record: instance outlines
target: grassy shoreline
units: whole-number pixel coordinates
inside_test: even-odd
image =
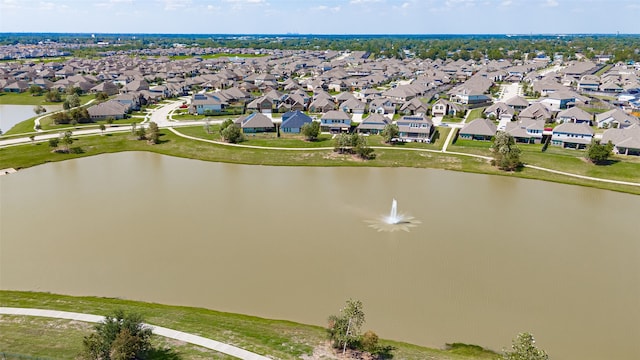
[[[323,327],[302,324],[289,321],[268,319],[252,316],[222,312],[200,308],[169,305],[111,298],[83,297],[31,292],[0,290],[0,306],[11,307],[37,308],[104,315],[116,309],[140,313],[148,323],[191,333],[235,345],[250,351],[280,359],[297,359],[302,355],[311,353],[315,347],[323,345],[327,336]],[[73,343],[59,349],[52,347],[50,341],[66,336],[67,331],[60,331],[60,326],[64,329],[71,321],[61,323],[47,320],[31,320],[32,324],[43,323],[39,328],[20,326],[14,317],[0,316],[0,328],[9,330],[0,332],[0,350],[27,355],[36,354],[49,350],[48,358],[58,354],[68,354]],[[437,360],[496,359],[497,353],[472,347],[462,352],[465,347],[448,350],[434,349],[395,341],[383,340],[384,344],[396,346],[395,359],[433,359]],[[34,347],[30,354],[21,344],[16,344],[10,339],[17,336],[13,331],[39,333],[40,337],[37,343],[28,343]],[[80,326],[74,325],[70,331],[76,340],[83,336],[75,330]],[[59,327],[47,329],[50,324],[60,323]]]
[[[396,148],[376,149],[377,158],[369,161],[363,161],[347,155],[339,155],[330,150],[296,151],[284,151],[265,149],[252,149],[227,146],[185,139],[172,133],[168,130],[161,130],[161,144],[150,145],[143,141],[134,141],[134,136],[127,132],[81,137],[76,137],[73,146],[81,147],[84,152],[80,154],[66,154],[52,153],[46,142],[0,148],[0,169],[7,168],[22,169],[46,163],[102,154],[129,151],[147,151],[165,155],[206,161],[255,165],[286,166],[333,166],[398,167],[430,168],[493,175],[550,181],[574,185],[585,186],[640,195],[640,187],[607,183],[570,177],[527,168],[511,173],[498,170],[486,161],[481,159],[460,155],[420,151],[405,151]],[[636,168],[640,171],[640,164],[631,164]]]

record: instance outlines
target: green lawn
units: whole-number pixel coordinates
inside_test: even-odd
[[[542,144],[517,144],[522,151],[521,160],[526,164],[587,176],[616,180],[632,182],[640,182],[640,157],[617,155],[612,156],[612,162],[608,165],[595,165],[585,160],[585,150],[579,150],[565,149],[553,146],[549,146],[545,152],[541,152]],[[450,145],[448,151],[466,153],[485,156],[492,156],[490,149],[491,142],[467,140],[458,139],[455,144]]]
[[[7,353],[19,354],[34,357],[43,357],[49,359],[59,358],[72,359],[78,355],[82,349],[82,339],[93,332],[93,324],[70,320],[21,316],[0,316],[0,351]],[[230,359],[236,359],[230,356],[207,349],[158,336],[152,336],[151,340],[154,347],[158,349],[169,349],[182,359]],[[154,357],[155,360],[163,357]]]
[[[105,315],[116,309],[142,314],[145,322],[195,334],[235,345],[247,350],[279,359],[297,359],[304,354],[310,354],[314,347],[325,344],[326,334],[324,328],[286,321],[274,320],[197,308],[173,306],[107,298],[83,297],[75,297],[42,293],[0,291],[0,306],[40,308]],[[50,358],[73,358],[81,346],[81,339],[91,329],[87,325],[75,322],[42,318],[29,318],[9,316],[1,316],[0,321],[0,347],[8,352],[14,352],[34,356],[46,356]],[[404,343],[383,340],[382,343],[398,347],[394,354],[396,359],[423,359],[446,360],[483,359],[497,359],[497,354],[473,347],[474,351],[462,351],[460,346],[447,350],[432,349]],[[171,341],[166,343],[185,359],[211,358],[211,354],[194,347],[185,347],[181,342]]]
[[[27,92],[19,93],[12,93],[0,92],[0,104],[30,105],[59,105],[63,102],[56,103],[48,102],[45,101],[45,95],[33,96]],[[87,94],[85,95],[81,95],[80,98],[81,104],[85,104],[90,100],[95,98],[95,95],[91,94]]]
[[[288,166],[351,166],[431,168],[544,180],[587,186],[636,194],[640,194],[640,187],[610,184],[573,178],[525,168],[516,172],[503,172],[490,165],[486,160],[460,155],[418,151],[404,151],[397,149],[375,149],[375,160],[364,161],[353,156],[337,154],[331,150],[301,151],[290,151],[259,149],[251,149],[206,143],[182,138],[166,130],[161,130],[161,144],[151,146],[144,141],[137,141],[128,131],[122,133],[81,137],[74,142],[73,147],[80,147],[84,152],[80,154],[68,154],[52,153],[46,142],[9,147],[0,148],[0,168],[24,168],[44,163],[100,154],[125,151],[147,151],[167,155],[209,161],[261,165]],[[630,174],[640,167],[638,163],[627,164],[614,164]],[[204,130],[194,128],[195,133],[200,132],[198,136],[203,137]],[[460,146],[456,149],[450,147],[451,151],[465,150]],[[585,167],[594,165],[584,163]],[[603,167],[603,171],[610,167]]]
[[[467,118],[470,121],[477,118],[481,118],[484,110],[486,108],[482,107],[480,108],[476,108],[469,111],[469,114]]]

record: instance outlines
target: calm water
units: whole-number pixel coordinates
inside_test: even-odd
[[[456,341],[478,344],[498,350],[508,346],[518,332],[530,331],[554,359],[640,359],[640,240],[638,220],[640,197],[599,190],[534,181],[422,169],[302,168],[228,165],[187,160],[144,153],[121,153],[45,165],[1,177],[0,284],[1,289],[33,290],[78,295],[98,295],[197,306],[321,325],[351,297],[364,301],[368,328],[384,337],[437,347]],[[378,232],[367,223],[389,213],[392,197],[398,199],[398,210],[422,222],[407,232]]]
[[[14,126],[19,123],[32,117],[37,116],[33,110],[35,106],[33,105],[12,105],[0,104],[0,128],[3,132],[7,132],[9,130]],[[51,106],[45,106],[48,112],[59,110],[63,107],[59,105],[53,105]]]

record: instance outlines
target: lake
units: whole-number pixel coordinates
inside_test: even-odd
[[[350,298],[362,300],[367,320],[363,330],[372,329],[382,337],[435,347],[454,342],[478,344],[496,350],[508,347],[519,332],[533,332],[539,345],[555,359],[640,359],[640,239],[638,222],[639,196],[539,181],[425,169],[393,168],[341,168],[248,166],[205,162],[130,151],[43,165],[0,177],[0,288],[115,297],[208,308],[321,325]],[[411,222],[391,226],[379,220],[390,213],[392,198],[397,199],[398,211]]]
[[[21,122],[36,116],[35,112],[33,110],[36,105],[22,105],[0,104],[0,128],[3,133],[9,131],[12,127]],[[62,109],[62,105],[51,105],[47,106],[44,106],[48,112],[60,110]]]

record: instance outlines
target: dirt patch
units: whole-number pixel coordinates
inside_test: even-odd
[[[372,360],[371,354],[356,351],[348,350],[343,355],[341,350],[337,350],[332,347],[328,341],[322,344],[315,347],[311,355],[302,355],[301,358],[303,360]]]

